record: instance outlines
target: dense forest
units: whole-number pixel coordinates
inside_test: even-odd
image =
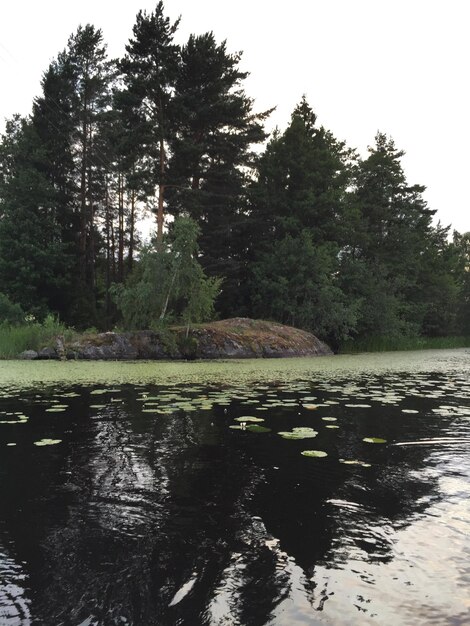
[[[139,12],[122,59],[108,59],[102,31],[91,25],[81,26],[45,71],[30,116],[8,119],[0,145],[0,322],[41,321],[52,314],[76,329],[147,328],[176,321],[196,322],[215,317],[243,316],[273,320],[310,330],[336,347],[345,341],[370,337],[402,337],[470,335],[470,233],[460,234],[433,222],[434,212],[423,199],[424,186],[408,183],[401,162],[403,153],[388,135],[378,132],[365,159],[321,125],[305,97],[296,106],[287,127],[268,136],[263,126],[272,111],[257,112],[242,85],[247,74],[240,69],[240,54],[234,54],[210,32],[191,36],[183,46],[175,42],[179,22],[171,23],[160,1],[152,13]],[[154,215],[154,237],[150,244],[141,244],[138,225],[147,216]]]

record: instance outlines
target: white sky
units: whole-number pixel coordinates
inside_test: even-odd
[[[470,136],[470,100],[468,82],[470,1],[463,0],[291,0],[284,2],[273,0],[165,0],[166,13],[173,19],[181,15],[182,19],[176,39],[182,44],[191,32],[199,34],[212,29],[218,41],[227,39],[229,52],[243,51],[241,67],[252,74],[245,83],[246,93],[254,99],[257,111],[277,106],[267,128],[285,128],[295,105],[305,93],[321,124],[364,155],[377,130],[391,134],[398,148],[407,151],[403,163],[409,182],[427,185],[426,199],[442,222],[462,232],[470,230],[468,183]],[[40,93],[39,81],[48,64],[66,44],[68,37],[81,24],[91,23],[102,29],[110,56],[121,56],[139,9],[154,10],[157,1],[136,0],[0,0],[0,121],[16,112],[29,114],[32,98]]]

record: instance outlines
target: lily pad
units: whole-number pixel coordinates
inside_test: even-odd
[[[368,443],[381,444],[387,443],[387,440],[385,439],[374,437],[366,437],[362,439],[364,440],[363,441]]]
[[[308,410],[315,410],[319,407],[317,405],[311,404],[302,404],[302,407]]]
[[[262,422],[265,420],[262,418],[251,416],[241,416],[236,418],[235,417],[235,421],[242,422],[248,422],[255,423]]]
[[[297,440],[309,438],[313,438],[317,436],[318,432],[312,428],[308,427],[297,427],[292,429],[292,431],[282,431],[277,433],[285,439],[293,440]]]
[[[44,438],[44,439],[34,442],[34,445],[39,446],[54,445],[58,444],[62,442],[62,440]]]
[[[257,433],[264,433],[271,432],[271,429],[257,424],[250,424],[246,426],[246,430]]]
[[[358,460],[353,460],[339,459],[339,462],[344,464],[351,465],[358,465],[364,467],[371,467],[371,464]]]
[[[328,456],[328,455],[325,451],[317,450],[305,450],[300,453],[304,456],[316,458],[323,458]]]
[[[337,421],[337,418],[333,417],[322,417],[321,419],[324,421],[330,421],[332,422]]]
[[[326,428],[331,429],[339,429],[339,426],[335,425],[327,425]]]

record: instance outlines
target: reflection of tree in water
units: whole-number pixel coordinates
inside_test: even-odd
[[[231,560],[234,547],[243,548],[250,532],[246,507],[258,478],[252,477],[253,469],[243,458],[225,448],[200,441],[203,417],[171,417],[157,422],[145,432],[134,432],[123,410],[113,409],[114,413],[93,422],[94,439],[73,450],[70,464],[73,473],[66,497],[69,503],[67,521],[45,530],[47,537],[42,543],[46,564],[36,585],[34,612],[41,623],[138,624],[174,624],[176,619],[204,614],[221,573]],[[176,602],[169,607],[177,591],[193,577],[195,586],[183,603]]]
[[[3,626],[29,626],[31,623],[31,618],[29,602],[24,593],[24,583],[26,576],[21,566],[15,559],[10,556],[9,551],[2,541],[3,530],[0,525],[0,624]]]
[[[422,472],[426,450],[415,449],[412,456],[398,447],[381,462],[368,469],[339,466],[333,457],[322,460],[302,458],[295,442],[228,431],[225,422],[217,422],[210,413],[177,414],[143,419],[114,406],[90,422],[76,422],[70,453],[71,482],[56,507],[61,516],[37,521],[44,524],[42,545],[46,566],[37,570],[33,610],[39,624],[75,624],[215,625],[232,624],[252,626],[270,623],[282,624],[284,607],[290,602],[296,609],[296,623],[311,624],[313,610],[321,610],[329,594],[327,582],[316,588],[315,567],[335,567],[352,558],[376,563],[390,560],[394,530],[407,522],[436,495],[436,481]],[[359,435],[345,428],[341,445],[353,452]],[[422,435],[426,434],[426,424],[421,424]]]

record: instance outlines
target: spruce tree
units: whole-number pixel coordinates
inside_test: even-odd
[[[44,155],[42,145],[30,121],[17,117],[8,122],[0,147],[0,291],[9,297],[12,302],[19,304],[26,313],[42,318],[50,311],[59,312],[70,259],[61,238],[60,227],[56,220],[57,200],[54,189],[44,174]]]
[[[304,97],[292,113],[291,122],[284,133],[276,132],[260,159],[257,179],[250,191],[250,235],[248,241],[251,275],[249,283],[252,314],[305,328],[335,344],[347,337],[355,327],[357,305],[347,301],[341,287],[338,275],[340,254],[344,233],[342,224],[352,161],[354,154],[322,127],[318,127],[315,115]]]
[[[343,287],[349,298],[359,304],[360,310],[357,332],[361,335],[380,335],[397,336],[422,333],[426,307],[426,294],[430,290],[429,274],[427,280],[428,288],[424,290],[424,276],[433,238],[432,217],[435,212],[427,207],[422,195],[425,189],[422,185],[408,185],[401,161],[404,153],[396,148],[393,140],[382,133],[378,133],[366,159],[359,163],[356,173],[355,188],[351,198],[352,220],[348,244],[344,249],[341,257],[342,265],[340,274]]]

